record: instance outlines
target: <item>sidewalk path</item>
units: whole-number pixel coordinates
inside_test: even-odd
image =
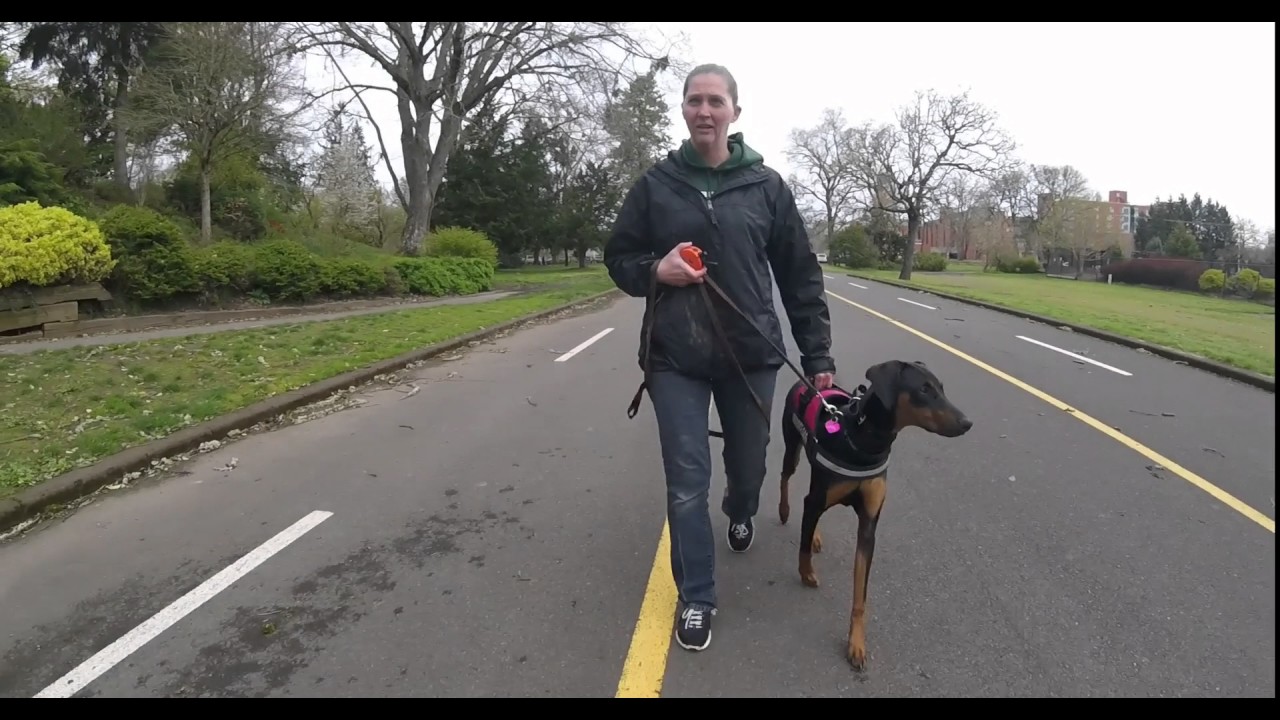
[[[294,314],[250,320],[231,320],[200,325],[188,325],[127,332],[106,332],[83,337],[73,337],[12,343],[0,343],[0,355],[29,354],[46,350],[59,350],[72,347],[130,343],[160,338],[175,337],[320,321],[422,308],[493,301],[517,295],[518,291],[496,291],[463,296],[454,296],[414,303],[399,303],[328,312]]]

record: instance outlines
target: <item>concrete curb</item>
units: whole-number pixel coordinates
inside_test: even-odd
[[[1049,325],[1069,328],[1075,332],[1131,348],[1142,349],[1156,355],[1181,362],[1216,375],[1239,381],[1275,393],[1275,378],[1243,369],[1234,367],[1196,355],[1164,346],[1090,327],[1066,322],[1060,320],[983,301],[963,297],[944,292],[890,280],[874,279],[856,275],[848,276],[933,295],[938,297],[1024,318]]]
[[[81,499],[120,479],[127,473],[145,469],[154,460],[179,454],[198,448],[202,442],[225,437],[231,430],[242,430],[268,419],[322,399],[349,386],[361,384],[375,377],[465,346],[472,341],[485,339],[520,325],[620,293],[615,288],[426,347],[421,348],[278,395],[241,409],[180,430],[166,437],[116,453],[93,464],[50,479],[7,498],[0,499],[0,534],[25,521],[37,517],[49,509]]]

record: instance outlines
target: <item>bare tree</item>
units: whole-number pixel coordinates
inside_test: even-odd
[[[467,120],[484,102],[498,99],[509,107],[560,105],[573,107],[581,86],[599,85],[602,75],[624,83],[639,74],[631,64],[637,58],[656,62],[659,53],[651,52],[622,23],[454,22],[407,22],[361,23],[336,22],[305,25],[313,46],[324,51],[345,79],[341,90],[354,91],[376,133],[382,156],[407,216],[401,247],[406,254],[419,254],[430,225],[435,196],[443,180],[449,156],[457,146]],[[399,138],[403,164],[403,182],[391,164],[382,133],[360,94],[365,90],[385,91],[395,95],[401,128]],[[390,86],[356,85],[347,78],[335,56],[353,52],[372,60],[389,78]]]
[[[143,67],[130,105],[123,109],[128,125],[142,134],[169,131],[196,163],[201,185],[201,239],[207,243],[211,238],[211,212],[210,179],[212,171],[226,158],[239,154],[259,151],[265,138],[291,135],[293,122],[308,105],[305,101],[290,107],[289,102],[306,98],[300,75],[292,65],[295,55],[291,41],[281,23],[239,22],[186,22],[167,25],[167,37],[157,51],[157,61]]]
[[[1267,240],[1254,221],[1246,218],[1233,220],[1233,234],[1236,241],[1233,248],[1235,256],[1236,270],[1238,272],[1242,264],[1248,262],[1258,262],[1258,258],[1264,257]]]
[[[941,187],[938,200],[939,220],[949,231],[950,241],[948,250],[956,252],[962,259],[968,252],[969,248],[975,241],[975,233],[976,223],[986,218],[989,213],[987,200],[988,184],[981,179],[969,174],[957,173],[951,175]]]
[[[988,186],[988,191],[997,209],[1006,219],[1012,245],[1009,249],[1015,252],[1024,251],[1031,242],[1031,230],[1036,211],[1035,191],[1030,169],[1021,161],[1013,159],[1003,170],[992,177]]]
[[[1036,222],[1036,234],[1045,248],[1068,252],[1072,259],[1074,277],[1078,279],[1083,276],[1085,260],[1090,256],[1104,251],[1120,242],[1123,234],[1114,226],[1109,209],[1101,200],[1100,193],[1078,193],[1046,203],[1043,212]]]
[[[907,221],[907,243],[899,279],[910,280],[915,246],[925,214],[937,201],[938,191],[953,173],[971,173],[986,176],[997,175],[1005,166],[1015,145],[997,126],[995,113],[968,98],[968,92],[946,98],[931,90],[916,93],[916,102],[898,111],[896,125],[864,126],[853,133],[850,164],[869,193],[875,208],[905,216]]]
[[[797,171],[788,179],[801,203],[807,198],[815,201],[825,216],[825,235],[828,241],[835,235],[838,222],[847,220],[855,210],[854,203],[860,187],[857,175],[850,166],[850,147],[854,130],[848,127],[841,110],[827,108],[823,113],[821,121],[813,128],[796,128],[791,131],[786,156]]]
[[[1086,250],[1085,246],[1076,247],[1069,234],[1073,225],[1084,223],[1074,218],[1081,213],[1080,208],[1067,201],[1078,200],[1089,201],[1092,196],[1087,179],[1080,171],[1072,166],[1031,165],[1028,170],[1029,176],[1028,193],[1032,198],[1036,209],[1030,239],[1031,253],[1042,261],[1048,261],[1045,251],[1051,248],[1077,249]]]

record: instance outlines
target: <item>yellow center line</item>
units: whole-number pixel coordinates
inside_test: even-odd
[[[677,597],[670,568],[670,537],[668,524],[664,522],[644,596],[616,692],[615,697],[660,697],[670,648]],[[978,367],[1059,409],[1169,470],[1270,532],[1275,534],[1275,521],[1195,473],[1091,416],[1044,392],[994,367],[907,325],[828,290],[827,294],[898,327]]]
[[[1169,470],[1270,532],[1275,534],[1275,521],[1199,475],[1108,425],[1048,394],[996,368],[926,334],[865,306],[827,290],[827,294],[896,326],[996,376],[1055,407],[1068,413],[1084,423]]]
[[[637,697],[660,698],[672,633],[677,597],[670,565],[670,537],[668,524],[664,521],[662,530],[636,625],[615,696],[619,698]]]

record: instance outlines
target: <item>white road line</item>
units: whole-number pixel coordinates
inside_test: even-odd
[[[857,284],[858,283],[849,282],[848,284],[854,287],[862,289],[870,289],[866,286]]]
[[[836,279],[832,276],[824,274],[824,278],[833,280]]]
[[[932,306],[921,303],[911,300],[905,298],[899,297],[898,300],[915,305],[932,310],[936,310],[937,308]]]
[[[1089,363],[1124,376],[1132,376],[1132,373],[1100,362],[1089,358],[1025,336],[1017,335],[1017,338],[1046,348],[1084,362]]]
[[[186,594],[42,690],[34,698],[65,698],[70,697],[210,599],[331,516],[329,511],[313,511]]]
[[[569,351],[555,359],[556,362],[564,362],[570,359],[574,356],[611,332],[614,328],[610,327],[598,333]]]

